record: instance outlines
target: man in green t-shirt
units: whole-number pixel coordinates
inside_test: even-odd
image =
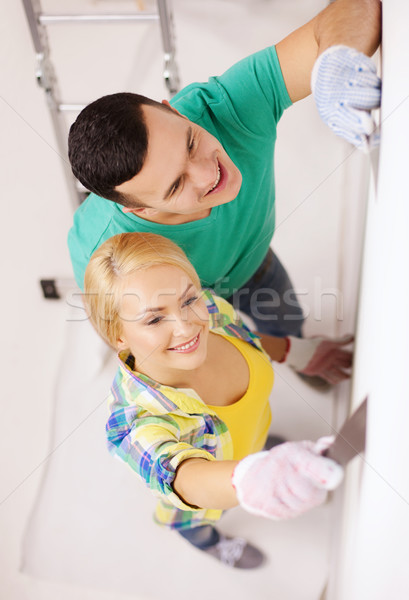
[[[277,44],[242,60],[219,77],[189,85],[168,102],[159,103],[139,95],[123,93],[103,97],[85,108],[70,129],[69,154],[74,174],[92,193],[77,210],[69,237],[69,246],[77,283],[82,288],[85,269],[92,254],[106,239],[118,233],[130,231],[153,232],[170,238],[183,248],[197,270],[203,286],[211,287],[253,318],[259,331],[279,336],[301,335],[303,316],[286,271],[270,248],[275,222],[275,188],[273,164],[277,124],[284,110],[310,93],[311,71],[316,70],[315,97],[321,116],[338,133],[359,146],[370,138],[367,124],[370,109],[379,104],[379,96],[370,94],[379,84],[365,74],[373,69],[367,62],[380,41],[380,6],[378,0],[337,0],[308,23]],[[362,89],[364,97],[371,96],[370,102],[362,105]]]

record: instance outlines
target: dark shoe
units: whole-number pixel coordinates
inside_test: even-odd
[[[260,567],[265,559],[264,555],[256,548],[247,542],[243,538],[237,537],[228,537],[220,534],[220,539],[218,543],[203,550],[227,566],[242,569],[250,569]]]

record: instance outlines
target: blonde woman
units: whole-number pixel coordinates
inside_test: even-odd
[[[106,428],[110,452],[123,460],[139,475],[158,498],[155,520],[176,530],[195,547],[236,568],[255,568],[263,562],[263,553],[242,539],[225,537],[215,526],[223,511],[239,504],[252,513],[274,519],[292,518],[323,502],[328,489],[333,489],[341,480],[342,468],[320,454],[330,442],[326,438],[315,443],[308,441],[284,443],[264,452],[271,418],[269,399],[274,377],[271,361],[288,362],[299,370],[334,382],[347,377],[352,355],[341,347],[350,340],[334,342],[320,338],[308,340],[262,336],[262,340],[245,326],[228,302],[201,288],[198,275],[182,250],[168,239],[150,233],[123,233],[110,238],[94,253],[86,270],[84,297],[91,320],[100,335],[119,352],[119,367],[111,391],[109,419]]]

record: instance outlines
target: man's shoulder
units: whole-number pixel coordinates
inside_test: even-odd
[[[93,240],[97,240],[101,234],[113,220],[115,215],[115,207],[114,203],[91,193],[79,207],[74,214],[73,225],[70,232],[75,238],[80,238],[84,237],[91,245]]]
[[[84,202],[79,206],[74,215],[73,224],[68,234],[68,244],[75,275],[79,286],[82,287],[83,278],[86,267],[93,252],[106,240],[114,235],[128,231],[138,230],[136,224],[127,214],[123,213],[119,206],[113,202],[105,199],[94,194],[90,194]]]

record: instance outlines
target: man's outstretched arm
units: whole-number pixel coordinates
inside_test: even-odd
[[[331,46],[340,45],[349,46],[369,56],[375,52],[380,42],[381,30],[381,2],[377,0],[336,0],[305,25],[293,32],[276,45],[276,49],[287,90],[292,101],[297,101],[311,94],[310,82],[312,69],[318,56]]]

